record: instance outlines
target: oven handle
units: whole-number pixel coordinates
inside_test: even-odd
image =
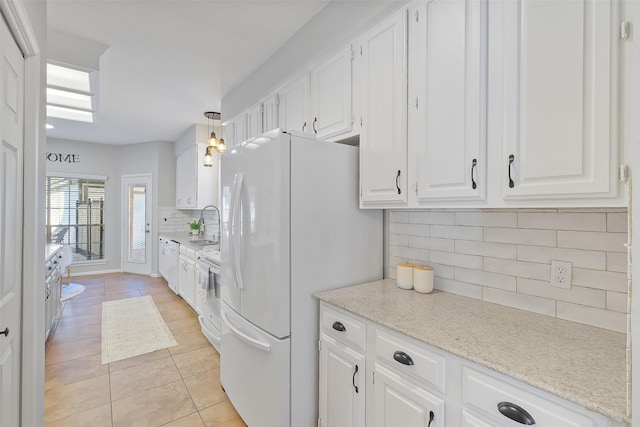
[[[270,352],[270,344],[258,340],[246,334],[238,329],[232,325],[225,312],[223,311],[221,314],[222,320],[231,331],[233,333],[239,338],[244,341],[248,344],[266,352]]]

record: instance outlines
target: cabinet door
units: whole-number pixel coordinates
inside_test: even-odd
[[[292,130],[312,132],[310,120],[310,81],[309,74],[306,73],[286,85],[280,90],[279,119],[279,126],[285,130]]]
[[[263,123],[262,132],[266,132],[275,129],[279,127],[278,114],[279,94],[273,94],[273,95],[265,99],[262,104],[263,108]]]
[[[196,192],[197,178],[197,169],[196,165],[197,157],[197,146],[191,146],[177,157],[176,164],[176,206],[183,209],[196,207],[197,202]]]
[[[195,261],[190,258],[186,258],[186,272],[184,294],[181,291],[181,294],[186,302],[193,308],[195,308],[195,298],[196,276],[196,266]]]
[[[363,206],[402,206],[407,202],[407,61],[406,10],[402,10],[376,26],[364,35],[359,48],[358,72],[363,114],[360,141],[360,167],[361,201]]]
[[[319,414],[322,427],[348,427],[365,426],[365,356],[359,352],[323,333],[321,337],[321,344],[319,374]]]
[[[182,170],[183,173],[180,178],[182,180],[183,192],[183,196],[186,201],[186,207],[191,208],[195,208],[197,205],[197,173],[198,169],[197,164],[197,146],[193,145],[186,150],[181,156],[185,165]]]
[[[492,11],[492,24],[500,27],[496,32],[501,44],[495,47],[501,55],[491,60],[499,70],[491,77],[501,91],[501,99],[492,106],[497,121],[495,125],[496,135],[502,140],[501,177],[504,199],[560,199],[617,196],[616,168],[618,152],[617,131],[617,87],[618,77],[617,2],[606,0],[591,1],[571,0],[548,1],[518,0],[498,3]]]
[[[337,55],[322,63],[312,74],[312,95],[314,111],[314,118],[312,124],[312,130],[317,134],[319,139],[325,139],[351,131],[353,122],[352,107],[352,64],[353,52],[351,46],[348,46]]]
[[[428,392],[421,387],[407,380],[403,377],[383,367],[376,363],[374,370],[374,421],[372,425],[376,427],[426,427],[444,427],[444,401],[438,397]]]
[[[247,128],[247,115],[243,114],[234,121],[235,135],[234,145],[238,145],[247,140],[248,139]]]
[[[184,298],[187,291],[189,278],[188,277],[187,263],[187,259],[184,255],[180,255],[178,265],[178,294]]]
[[[223,138],[227,147],[228,148],[233,147],[235,144],[235,124],[232,120],[231,122],[226,123],[223,128]]]
[[[263,104],[261,103],[247,111],[247,139],[260,135],[263,131]]]
[[[487,2],[482,0],[475,1],[457,0],[433,0],[417,3],[409,12],[410,63],[409,70],[409,169],[411,189],[419,203],[437,200],[463,200],[484,199],[486,194],[486,106]]]

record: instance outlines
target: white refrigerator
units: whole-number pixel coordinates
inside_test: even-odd
[[[222,226],[222,327],[220,371],[221,383],[237,411],[249,427],[309,427],[317,425],[318,378],[318,303],[312,296],[314,292],[380,279],[383,275],[383,223],[381,210],[359,210],[358,205],[358,147],[316,140],[313,135],[276,130],[247,141],[225,153],[221,162]]]

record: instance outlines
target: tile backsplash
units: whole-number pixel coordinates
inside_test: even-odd
[[[611,208],[586,210],[499,210],[387,211],[387,277],[396,278],[396,264],[405,261],[433,266],[435,275],[435,288],[441,290],[491,302],[625,333],[627,329],[628,296],[627,265],[627,210]],[[551,260],[571,262],[573,270],[570,290],[550,286]]]
[[[159,206],[158,211],[158,216],[157,220],[159,233],[176,232],[189,232],[190,229],[187,223],[200,218],[200,210],[179,210],[172,206]],[[207,209],[204,213],[203,217],[205,225],[205,235],[210,236],[214,234],[218,230],[217,215],[215,209]]]

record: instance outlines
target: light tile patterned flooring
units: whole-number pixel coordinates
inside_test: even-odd
[[[154,427],[158,426],[179,427],[241,427],[245,426],[221,388],[219,378],[219,355],[202,334],[196,314],[184,301],[169,289],[164,279],[130,274],[111,274],[103,276],[73,277],[73,282],[82,284],[87,288],[82,294],[64,302],[62,315],[53,335],[47,340],[45,382],[45,426],[50,427]],[[150,294],[179,345],[105,365],[101,365],[101,333],[102,301],[135,297]]]

